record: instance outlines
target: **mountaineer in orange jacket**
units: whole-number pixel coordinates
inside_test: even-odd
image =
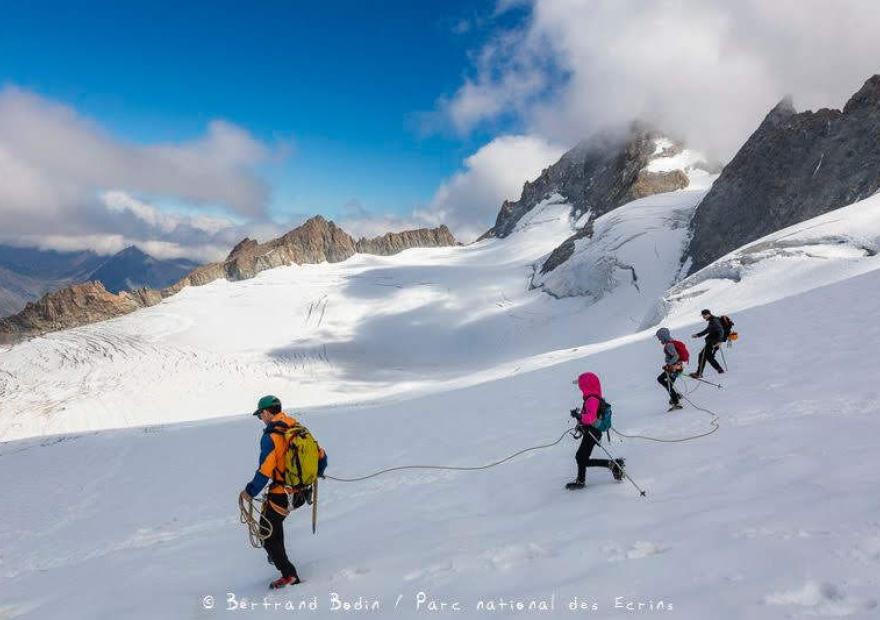
[[[312,489],[287,489],[284,480],[284,458],[287,447],[284,431],[296,425],[297,421],[282,411],[281,402],[277,397],[269,395],[261,398],[253,415],[259,417],[266,427],[261,438],[258,468],[253,478],[240,494],[246,501],[257,496],[269,482],[269,487],[261,518],[261,527],[271,527],[271,534],[262,542],[269,560],[281,573],[281,577],[270,584],[270,588],[276,589],[289,585],[294,585],[300,582],[295,566],[289,561],[284,544],[283,522],[289,512],[303,505],[306,501]],[[326,454],[321,449],[320,454],[318,476],[322,476],[327,464]],[[289,491],[292,505],[288,503]]]

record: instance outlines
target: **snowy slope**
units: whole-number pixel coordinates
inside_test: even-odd
[[[253,394],[268,391],[295,395],[299,406],[355,405],[392,398],[406,398],[479,380],[475,375],[535,354],[579,343],[597,342],[636,330],[644,312],[621,312],[621,305],[584,315],[588,299],[559,301],[527,287],[533,264],[572,233],[568,205],[551,198],[523,218],[513,235],[504,240],[490,240],[466,247],[410,250],[392,257],[358,256],[343,263],[277,268],[245,282],[219,281],[185,290],[157,306],[112,321],[50,335],[0,353],[1,439],[215,417],[251,409]]]
[[[679,414],[665,415],[665,395],[655,382],[661,355],[650,330],[637,333],[662,278],[673,278],[682,231],[659,225],[695,197],[686,191],[629,204],[597,224],[600,242],[646,274],[641,291],[623,281],[597,301],[586,296],[557,299],[527,286],[535,264],[573,231],[569,206],[552,197],[524,217],[514,235],[461,248],[414,250],[389,258],[359,256],[345,263],[275,269],[248,281],[189,288],[158,306],[113,321],[56,334],[0,352],[0,421],[4,438],[64,434],[0,443],[0,485],[8,499],[0,506],[0,618],[184,618],[222,615],[227,591],[261,600],[273,572],[260,553],[249,548],[237,515],[236,494],[253,473],[260,427],[248,413],[258,395],[277,392],[329,449],[332,475],[356,476],[389,466],[413,464],[478,465],[560,437],[569,424],[568,409],[580,403],[571,381],[585,369],[600,373],[621,432],[674,440],[712,429],[712,417],[690,406]],[[875,197],[749,245],[674,287],[653,314],[686,338],[701,306],[734,313],[742,340],[726,353],[731,369],[722,391],[686,382],[691,402],[718,413],[719,431],[696,441],[669,444],[617,438],[610,448],[628,459],[630,474],[649,491],[647,500],[599,470],[580,495],[561,490],[574,471],[572,439],[482,472],[400,471],[360,483],[323,482],[319,536],[310,536],[304,513],[291,518],[288,541],[306,584],[271,601],[316,597],[319,617],[328,617],[331,593],[380,601],[384,617],[439,616],[415,608],[418,591],[461,604],[457,617],[486,617],[475,610],[478,600],[555,600],[554,617],[569,617],[572,597],[600,607],[591,617],[664,614],[684,618],[876,617],[880,558],[877,486],[880,397],[872,385],[880,366],[873,349],[878,338],[880,202]],[[617,596],[627,601],[673,604],[674,612],[614,610]],[[206,595],[216,596],[216,610],[202,608]],[[250,616],[277,617],[256,609]]]
[[[864,319],[880,313],[880,275],[877,271],[737,314],[742,341],[727,356],[732,369],[723,392],[702,386],[689,397],[720,415],[720,431],[691,443],[614,442],[611,449],[627,457],[631,475],[650,492],[643,500],[629,485],[612,483],[607,472],[592,473],[588,490],[575,495],[560,488],[573,473],[573,440],[485,472],[400,472],[357,484],[323,482],[319,536],[310,536],[305,513],[291,517],[287,542],[306,584],[269,598],[270,603],[315,598],[320,610],[308,617],[337,617],[329,609],[332,592],[350,601],[361,595],[384,606],[374,617],[487,616],[474,610],[479,600],[545,600],[555,595],[556,611],[546,617],[578,617],[566,608],[574,597],[600,608],[589,617],[665,616],[683,618],[876,617],[880,575],[880,534],[876,438],[880,430],[880,397],[870,381],[880,370],[873,346],[880,336],[880,323]],[[262,601],[272,572],[261,553],[248,547],[236,514],[235,495],[253,470],[259,426],[251,417],[239,416],[214,421],[21,441],[0,445],[0,485],[8,499],[0,507],[0,616],[36,618],[151,618],[226,617],[226,592]],[[585,369],[602,375],[621,431],[671,438],[707,430],[709,417],[691,408],[673,416],[663,413],[664,395],[653,382],[659,355],[656,343],[646,334],[577,350],[567,349],[527,359],[531,366],[482,383],[397,403],[309,411],[301,416],[328,448],[333,475],[358,475],[393,464],[482,464],[524,447],[556,439],[568,425],[567,409],[580,401],[570,380]],[[462,607],[458,614],[416,612],[419,591]],[[634,613],[613,609],[619,601],[665,602],[674,612]],[[203,596],[216,596],[214,611],[203,610]],[[249,617],[279,617],[258,608]],[[294,404],[298,394],[284,394]]]
[[[703,156],[698,152],[688,149],[677,150],[670,140],[662,138],[656,140],[655,156],[644,169],[651,173],[663,173],[681,169],[689,179],[688,189],[654,195],[633,201],[595,219],[592,223],[592,234],[576,240],[571,257],[551,271],[543,273],[537,267],[531,285],[559,298],[582,296],[593,302],[601,301],[614,292],[615,302],[629,314],[650,308],[679,277],[682,256],[688,241],[688,227],[698,205],[718,175],[707,172]],[[589,218],[589,213],[584,216],[582,224]]]
[[[779,231],[734,251],[672,287],[645,320],[646,327],[665,319],[672,322],[687,320],[699,307],[722,308],[731,312],[780,299],[859,275],[880,268],[880,193],[867,199]]]
[[[680,260],[687,243],[688,224],[705,191],[685,191],[665,193],[636,200],[597,218],[593,224],[593,235],[576,240],[574,252],[566,262],[545,274],[537,270],[532,280],[533,285],[559,298],[580,296],[597,303],[615,292],[615,302],[633,312],[651,306],[675,281],[680,269]]]

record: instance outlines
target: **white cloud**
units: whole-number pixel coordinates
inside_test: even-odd
[[[276,149],[260,142],[240,128],[223,121],[210,122],[203,137],[181,143],[140,145],[122,142],[73,109],[9,85],[0,91],[0,241],[21,245],[26,244],[57,249],[94,249],[102,253],[117,251],[133,242],[162,256],[216,257],[246,229],[238,220],[258,222],[263,229],[277,229],[265,218],[270,189],[254,170],[277,154]],[[163,198],[188,206],[193,212],[200,209],[223,210],[236,216],[219,219],[208,214],[182,216],[137,199],[136,195]]]
[[[254,167],[270,158],[272,150],[238,127],[222,121],[211,121],[205,135],[197,140],[175,144],[135,145],[117,140],[94,123],[67,107],[14,87],[5,87],[0,92],[0,167],[4,181],[0,188],[0,208],[19,212],[31,209],[58,211],[75,201],[89,200],[97,191],[120,187],[130,192],[173,197],[198,205],[223,206],[235,212],[251,216],[263,215],[268,196],[268,188],[254,172]]]
[[[494,222],[501,204],[506,199],[518,199],[525,181],[535,179],[543,169],[558,160],[564,151],[562,146],[549,143],[536,136],[499,136],[464,161],[464,169],[458,172],[441,184],[426,210],[417,211],[416,215],[437,224],[446,223],[461,242],[471,241],[488,229]]]
[[[660,0],[648,3],[635,0],[534,0],[529,18],[520,29],[499,34],[476,55],[474,72],[451,98],[439,100],[438,108],[460,132],[512,115],[527,132],[554,141],[574,142],[598,129],[640,117],[722,158],[730,156],[782,96],[792,93],[799,108],[839,107],[870,75],[878,71],[880,4],[874,0],[831,2],[820,0],[741,0]]]
[[[374,236],[390,231],[447,225],[460,242],[471,242],[493,225],[501,203],[506,199],[518,199],[525,181],[535,179],[544,168],[555,162],[564,153],[564,148],[533,136],[509,135],[496,138],[465,159],[462,169],[443,182],[436,191],[429,204],[404,217],[388,214],[372,214],[356,202],[349,203],[343,211],[339,225],[355,236]]]
[[[187,257],[202,262],[218,261],[225,257],[233,245],[246,236],[263,240],[276,237],[300,223],[300,219],[278,224],[270,220],[248,221],[206,215],[168,212],[119,190],[101,193],[98,199],[87,208],[75,211],[75,217],[40,232],[10,235],[0,229],[0,243],[18,246],[65,251],[92,250],[100,254],[111,255],[133,245],[159,259]]]

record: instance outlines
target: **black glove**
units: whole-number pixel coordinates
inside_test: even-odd
[[[572,417],[578,420],[580,419],[580,411],[577,409],[573,409],[569,411],[571,416]]]

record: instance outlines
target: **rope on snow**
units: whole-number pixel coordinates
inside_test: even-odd
[[[484,470],[492,468],[507,462],[527,452],[549,448],[558,444],[570,433],[575,431],[576,427],[569,428],[556,440],[551,443],[536,445],[518,451],[504,458],[485,465],[477,466],[452,466],[430,465],[413,465],[399,466],[383,469],[368,475],[354,478],[343,478],[326,475],[325,478],[340,482],[355,482],[369,479],[387,473],[394,471],[419,469],[424,470],[472,471]]]

